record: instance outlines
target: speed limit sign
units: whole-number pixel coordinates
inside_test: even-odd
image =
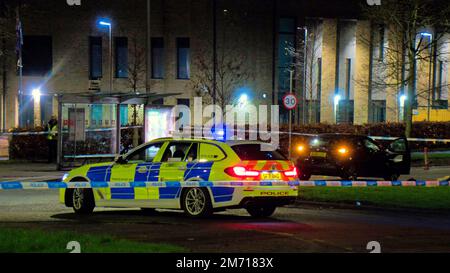
[[[292,110],[297,107],[298,101],[298,100],[296,96],[292,93],[287,93],[283,98],[283,103],[284,107],[288,110]]]

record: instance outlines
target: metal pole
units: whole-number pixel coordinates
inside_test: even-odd
[[[292,110],[290,110],[288,111],[289,115],[289,146],[288,157],[290,160],[291,156],[291,149],[292,131]],[[294,71],[292,70],[290,70],[290,93],[292,93],[293,83],[293,75]]]
[[[146,45],[146,92],[148,93],[150,92],[150,88],[151,70],[150,72],[151,64],[151,56],[150,52],[151,46],[151,34],[150,30],[151,26],[151,13],[150,15],[151,9],[151,0],[147,0],[147,18]]]
[[[217,104],[216,103],[216,90],[217,80],[216,76],[217,70],[217,19],[216,8],[217,10],[216,3],[217,5],[216,0],[212,0],[213,2],[212,12],[213,14],[213,91],[213,105]]]
[[[112,21],[109,27],[109,46],[110,70],[110,93],[113,93],[113,54],[112,50],[113,52],[112,46],[113,48],[112,33]]]
[[[307,76],[307,53],[308,31],[306,25],[304,28],[305,32],[304,43],[304,72],[303,87],[302,98],[303,96],[302,103],[302,110],[303,118],[302,116],[303,124],[306,124],[306,90],[307,84],[306,86]]]

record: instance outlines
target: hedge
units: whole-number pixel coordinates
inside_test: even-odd
[[[379,136],[400,137],[404,135],[404,124],[398,123],[377,123],[373,124],[360,125],[342,124],[316,124],[293,126],[293,132],[303,134],[338,133],[346,133]],[[13,135],[10,142],[9,149],[11,159],[44,160],[47,158],[47,146],[46,135]],[[413,126],[412,137],[417,138],[450,139],[450,122],[415,122]],[[77,150],[83,153],[91,153],[103,152],[103,147],[109,147],[108,142],[103,145],[99,145],[94,141],[89,141],[78,146]],[[411,142],[411,148],[414,150],[423,150],[423,147],[427,146],[431,149],[446,149],[450,150],[450,144],[438,143]],[[121,146],[125,149],[132,149],[132,129],[122,129]],[[287,151],[288,143],[288,135],[284,133],[280,135],[280,145],[282,150]],[[42,132],[45,128],[39,127],[32,130],[17,128],[10,130],[10,132]],[[304,141],[305,137],[293,135],[292,139],[293,143]],[[288,132],[288,126],[281,126],[280,132]],[[143,134],[141,129],[138,134]],[[96,137],[99,137],[98,132]]]

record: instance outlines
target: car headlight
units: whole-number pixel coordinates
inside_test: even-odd
[[[68,178],[69,174],[67,173],[66,173],[62,176],[62,180],[63,182]]]

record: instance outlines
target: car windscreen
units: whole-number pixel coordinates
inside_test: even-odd
[[[233,145],[231,148],[234,150],[241,160],[287,160],[287,159],[279,150],[271,151],[263,151],[261,144],[240,144],[238,145]]]

